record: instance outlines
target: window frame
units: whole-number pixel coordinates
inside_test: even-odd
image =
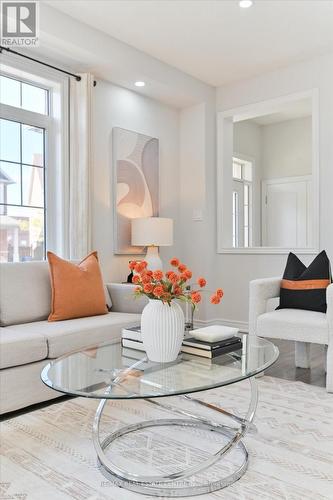
[[[69,127],[69,81],[68,77],[52,70],[23,60],[13,62],[7,57],[5,62],[0,65],[1,74],[6,77],[45,89],[49,92],[48,114],[46,115],[5,104],[0,105],[0,114],[1,118],[42,128],[45,130],[44,171],[45,178],[44,183],[45,218],[44,237],[44,244],[46,251],[51,250],[65,257],[69,257],[69,242],[68,238],[69,216],[69,141],[68,137]]]

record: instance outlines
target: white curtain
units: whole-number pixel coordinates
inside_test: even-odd
[[[80,74],[81,82],[70,78],[70,145],[69,202],[69,254],[70,259],[82,259],[91,249],[91,178],[93,151],[92,150],[92,113],[93,87],[94,79],[91,74]]]

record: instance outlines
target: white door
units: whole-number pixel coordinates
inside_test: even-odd
[[[307,248],[311,243],[311,203],[310,199],[311,195],[311,176],[304,176],[300,177],[293,177],[281,179],[274,179],[262,181],[262,245],[270,247],[295,248]]]

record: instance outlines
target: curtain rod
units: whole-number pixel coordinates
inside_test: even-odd
[[[37,63],[48,67],[68,75],[75,78],[77,82],[78,81],[82,81],[80,76],[67,71],[57,67],[44,62],[31,57],[13,50],[9,48],[2,46],[0,46],[0,54],[4,50],[8,52],[19,56]]]

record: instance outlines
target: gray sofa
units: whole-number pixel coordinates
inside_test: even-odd
[[[120,337],[122,327],[136,325],[140,320],[140,315],[145,303],[144,299],[134,301],[132,294],[132,285],[106,284],[106,297],[110,304],[112,300],[111,310],[108,314],[57,322],[48,322],[47,318],[50,312],[51,292],[48,262],[0,263],[0,414],[26,407],[26,406],[58,397],[60,394],[46,387],[40,380],[40,372],[49,361],[72,351]]]

